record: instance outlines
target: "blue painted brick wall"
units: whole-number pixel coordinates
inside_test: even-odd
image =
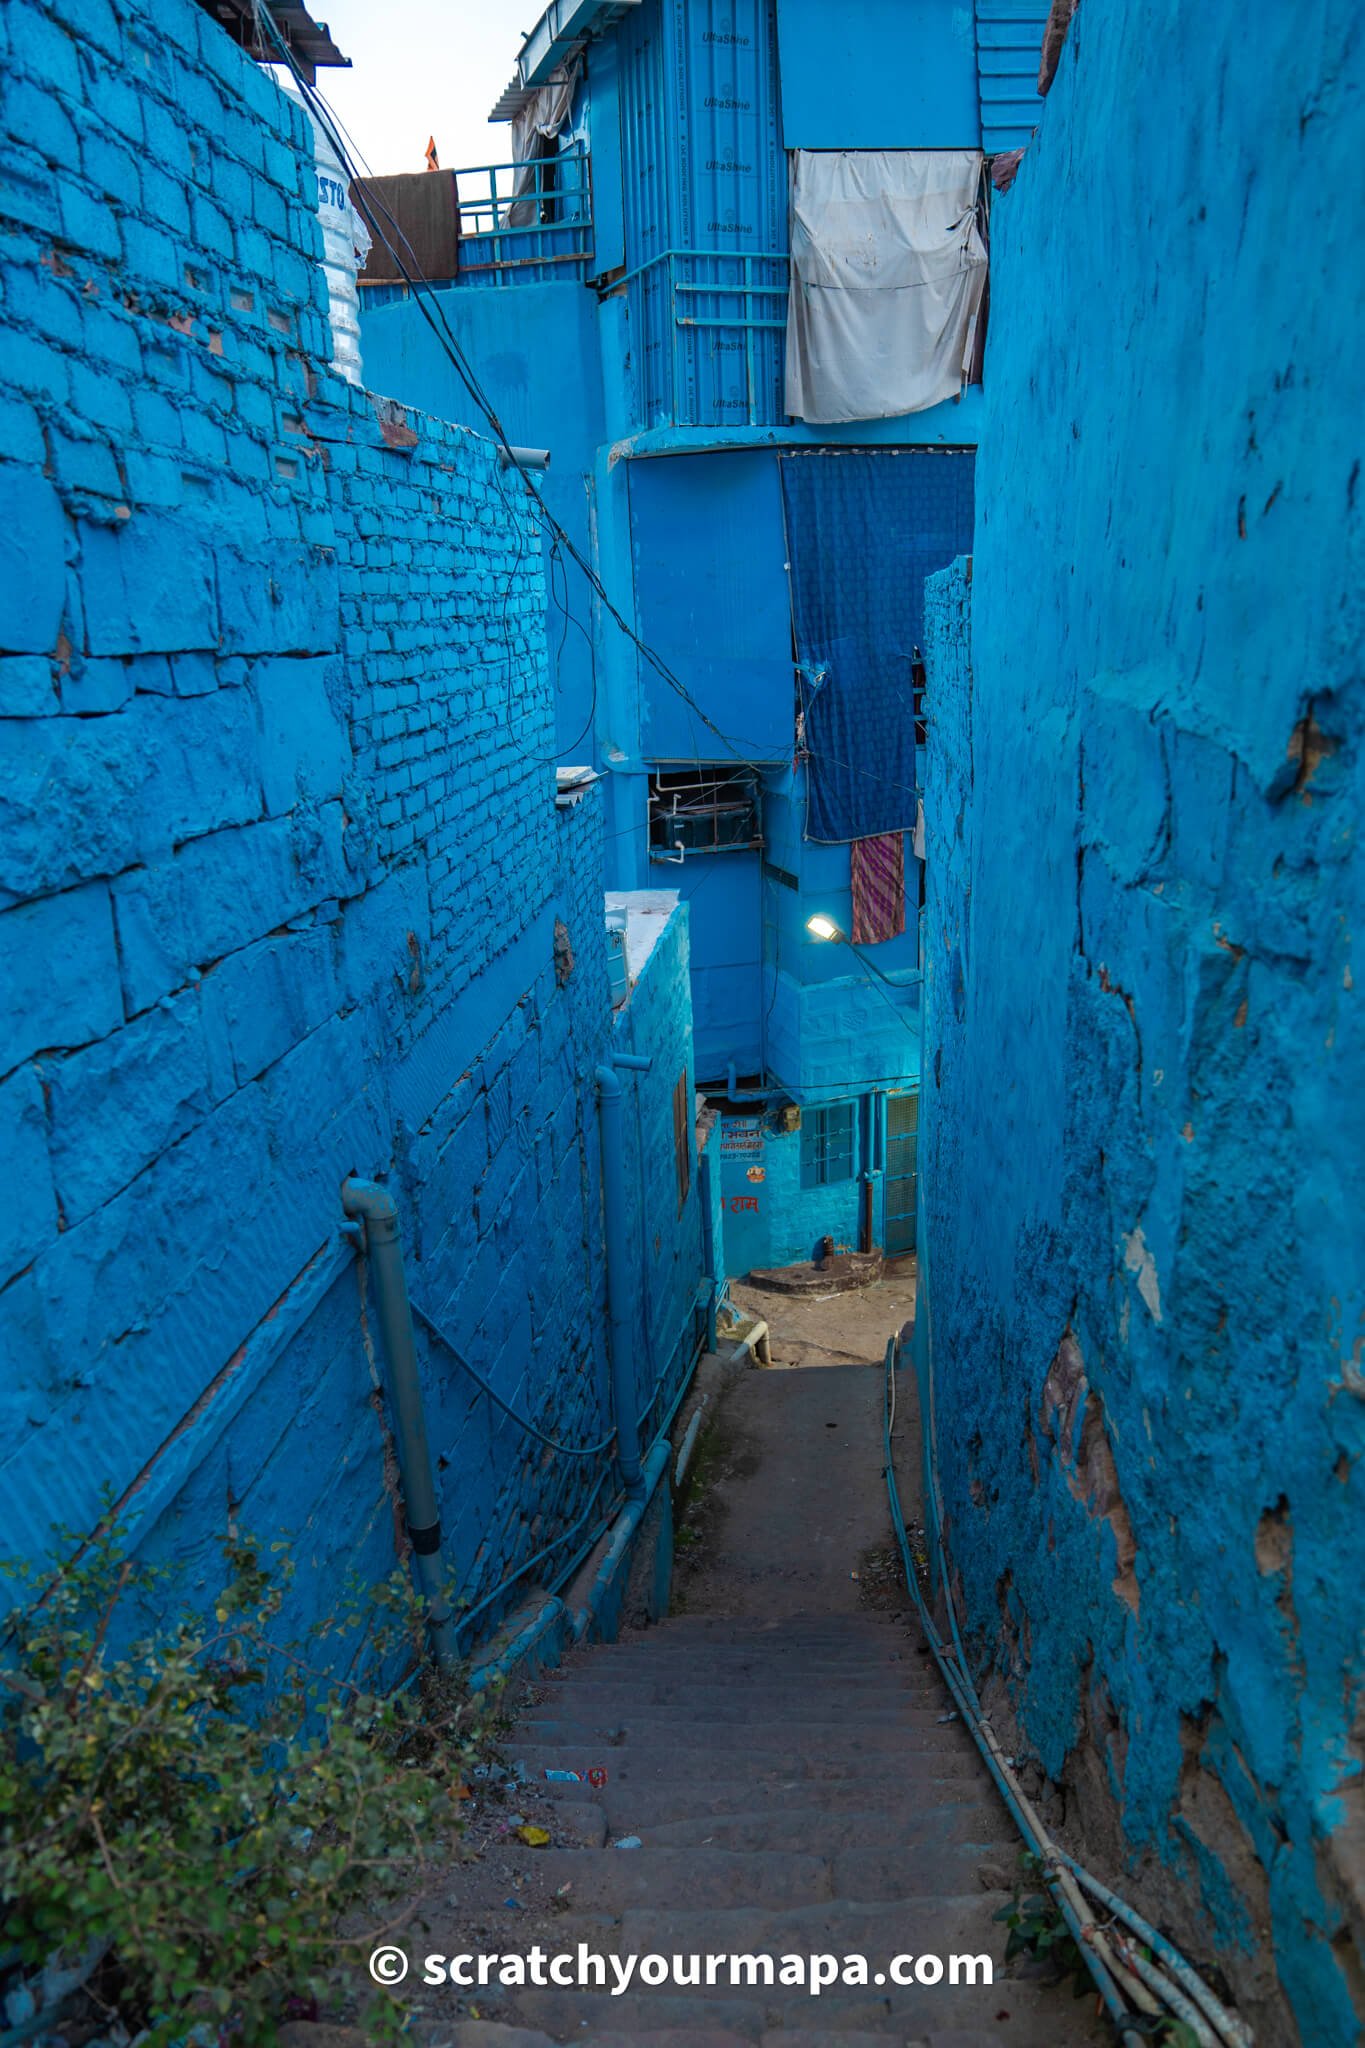
[[[338,1236],[340,1182],[350,1172],[388,1177],[401,1201],[413,1296],[441,1318],[466,1361],[551,1434],[580,1441],[607,1427],[600,1177],[592,1069],[609,1033],[598,797],[557,812],[539,535],[522,493],[478,437],[375,399],[334,377],[301,112],[188,0],[105,9],[93,0],[18,0],[0,15],[0,286],[0,997],[7,1019],[0,1132],[18,1189],[0,1237],[0,1549],[40,1552],[54,1522],[90,1527],[106,1488],[141,1516],[141,1541],[207,1580],[225,1521],[298,1539],[300,1620],[324,1607],[344,1573],[388,1570],[398,1529],[384,1457],[383,1405],[352,1249]],[[454,1355],[422,1339],[423,1366],[452,1564],[475,1600],[548,1545],[553,1575],[589,1502],[610,1505],[612,1476],[555,1460],[494,1413]],[[682,1342],[681,1284],[656,1313],[655,1342],[670,1365]],[[671,1264],[700,1271],[689,1218],[665,1232]],[[685,962],[664,1005],[677,1037]]]
[[[688,906],[676,902],[638,975],[633,977],[627,1002],[615,1012],[613,1039],[616,1050],[648,1053],[654,1063],[647,1074],[621,1071],[630,1238],[638,1263],[634,1273],[636,1304],[634,1323],[637,1395],[646,1439],[665,1417],[691,1362],[700,1331],[698,1289],[704,1270],[701,1183],[696,1141],[695,1084],[690,986]],[[686,1194],[680,1194],[672,1092],[681,1078],[685,1081]],[[668,900],[671,892],[642,892],[635,900],[652,904]],[[630,893],[612,896],[613,905],[632,901]]]
[[[1353,942],[1365,905],[1359,838],[1361,695],[1358,241],[1340,223],[1336,195],[1354,181],[1363,60],[1358,8],[1327,0],[1286,12],[1215,5],[1192,40],[1174,0],[1086,0],[1015,187],[994,206],[990,406],[974,566],[936,578],[930,633],[927,1273],[949,1552],[976,1647],[1112,1872],[1128,1846],[1131,1879],[1157,1915],[1221,1953],[1265,2042],[1349,2043],[1361,2030],[1361,1490],[1365,1432],[1360,1118],[1365,1056]]]

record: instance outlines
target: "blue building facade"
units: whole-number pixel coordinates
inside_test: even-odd
[[[535,167],[499,175],[530,181],[515,239],[506,214],[472,213],[460,278],[440,298],[514,437],[550,450],[554,509],[592,559],[633,640],[560,564],[551,601],[562,749],[605,771],[609,870],[620,886],[674,885],[689,904],[697,1076],[722,1117],[727,1264],[734,1273],[809,1258],[825,1237],[847,1248],[913,1250],[920,1026],[919,861],[913,849],[920,756],[912,741],[924,578],[972,544],[975,452],[985,408],[979,382],[914,411],[815,423],[791,416],[785,374],[793,176],[805,153],[946,160],[1024,142],[1034,119],[1044,8],[988,0],[974,10],[934,0],[832,11],[798,0],[653,0],[628,9],[564,2],[550,8],[525,41],[497,115],[516,120]],[[462,418],[457,380],[416,307],[392,287],[365,296],[364,348],[381,381]],[[810,934],[815,913],[857,938],[851,842],[890,838],[904,879],[895,926],[858,948]],[[985,176],[971,190],[985,226]]]
[[[1365,1445],[1360,1112],[1365,1063],[1354,947],[1365,903],[1360,841],[1361,671],[1357,248],[1331,198],[1353,174],[1364,74],[1358,9],[1325,1],[1292,12],[1207,9],[1193,39],[1173,6],[1085,0],[1035,139],[993,218],[997,294],[976,553],[930,586],[925,1227],[917,1337],[930,1351],[947,1558],[976,1669],[1004,1728],[1011,1713],[1080,1830],[1155,1922],[1208,1932],[1260,2042],[1347,2047],[1365,2026],[1360,1528]]]
[[[621,1498],[616,1458],[554,1458],[522,1423],[571,1446],[612,1436],[596,1067],[610,1063],[626,1019],[647,1009],[651,1071],[627,1074],[629,1199],[655,1250],[622,1277],[634,1395],[646,1431],[661,1428],[704,1340],[703,1212],[695,1147],[684,909],[615,1002],[607,975],[601,790],[559,794],[540,534],[485,441],[333,375],[310,142],[301,110],[190,0],[119,9],[19,0],[0,23],[6,68],[0,369],[0,988],[7,1022],[0,1122],[11,1179],[0,1274],[0,1551],[42,1556],[57,1524],[86,1533],[113,1504],[147,1554],[179,1558],[207,1586],[226,1526],[294,1538],[300,1625],[329,1608],[344,1577],[382,1578],[406,1552],[386,1369],[340,1190],[351,1175],[381,1180],[396,1199],[418,1324],[418,1360],[448,1565],[474,1642],[533,1587],[554,1587],[591,1544]]]

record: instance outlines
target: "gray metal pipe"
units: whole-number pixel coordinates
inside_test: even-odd
[[[522,471],[544,471],[549,467],[551,459],[550,450],[516,446],[505,444],[499,446],[498,458],[500,469],[515,468]]]
[[[349,1177],[342,1186],[342,1205],[347,1216],[361,1222],[384,1354],[388,1369],[407,1530],[412,1547],[414,1575],[425,1604],[432,1652],[439,1667],[454,1664],[457,1654],[442,1568],[440,1523],[404,1268],[398,1214],[392,1194],[377,1182]]]
[[[602,1064],[595,1069],[601,1140],[611,1383],[619,1465],[628,1500],[642,1498],[644,1486],[639,1443],[640,1428],[631,1325],[631,1298],[627,1278],[630,1243],[624,1149],[621,1082],[613,1066]],[[616,1066],[636,1071],[648,1070],[650,1057],[622,1052],[612,1055]]]

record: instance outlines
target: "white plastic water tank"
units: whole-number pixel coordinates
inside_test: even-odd
[[[333,347],[332,366],[355,385],[362,382],[357,276],[369,253],[372,239],[365,222],[350,200],[348,175],[323,127],[308,114],[307,118],[313,134],[315,165],[318,183],[318,215],[324,243],[323,267],[327,285]]]
[[[627,913],[623,910],[608,909],[605,913],[610,996],[613,1009],[627,1001],[630,987],[627,942]]]

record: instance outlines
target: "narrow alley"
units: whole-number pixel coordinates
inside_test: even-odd
[[[579,1650],[528,1690],[505,1751],[526,1786],[547,1786],[549,1846],[529,1851],[503,1836],[485,1852],[507,1881],[535,1880],[528,1910],[460,1930],[478,1948],[526,1956],[537,1943],[548,1953],[663,1959],[696,1980],[571,1992],[549,1986],[440,1994],[413,2008],[421,2039],[469,2048],[536,2048],[584,2038],[608,2048],[639,2040],[663,2048],[854,2048],[892,2038],[913,2048],[962,2048],[997,2041],[1025,2048],[1080,2048],[1108,2039],[1089,1998],[1027,1956],[1007,1967],[1001,1911],[1021,1889],[1018,1835],[935,1665],[899,1575],[883,1470],[884,1361],[875,1334],[904,1293],[905,1281],[826,1301],[823,1336],[858,1363],[751,1366],[731,1383],[701,1444],[701,1474],[681,1526],[671,1613],[612,1642]],[[905,1390],[894,1442],[905,1510],[919,1520],[914,1397]],[[810,1340],[810,1310],[769,1295],[773,1357]],[[732,1957],[773,1959],[773,1971],[732,1982]],[[823,1958],[832,1978],[812,1999],[808,1958]],[[893,1958],[910,1980],[887,1988]]]

